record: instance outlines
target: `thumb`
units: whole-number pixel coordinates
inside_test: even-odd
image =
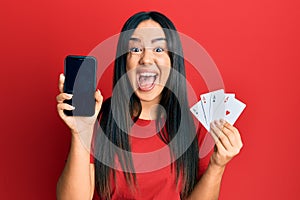
[[[97,89],[97,91],[95,93],[95,98],[96,102],[95,109],[97,116],[101,108],[103,100],[103,97],[99,89]]]
[[[60,93],[63,93],[63,89],[64,85],[65,77],[63,73],[61,73],[59,77],[59,81],[58,85]]]

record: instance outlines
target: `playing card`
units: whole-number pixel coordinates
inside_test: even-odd
[[[226,114],[225,107],[225,105],[229,99],[230,98],[235,98],[235,94],[231,93],[225,93],[224,98],[225,99],[216,106],[218,107],[213,109],[213,113],[211,119],[211,121],[216,120],[224,119]],[[222,96],[221,98],[223,98]]]
[[[211,94],[210,101],[211,101],[210,105],[209,118],[209,122],[213,121],[214,120],[223,119],[225,116],[225,103],[224,105],[225,94],[223,89],[222,89],[215,91],[211,92]]]
[[[225,97],[224,102],[225,102],[225,104],[229,97],[230,98],[235,98],[235,94],[233,93],[225,93]]]
[[[210,102],[211,92],[208,93],[200,95],[201,100],[200,101],[202,102],[202,106],[204,113],[204,117],[206,124],[209,124],[209,121],[210,117],[209,119],[210,106]]]
[[[208,131],[210,131],[210,123],[215,120],[224,119],[233,125],[240,115],[246,106],[245,104],[235,98],[235,93],[224,93],[224,89],[222,89],[211,92],[200,95],[201,100],[194,105],[190,109],[195,116]]]
[[[198,102],[190,108],[191,111],[195,116],[208,131],[209,129],[208,123],[207,125],[204,115],[205,116],[201,100]]]
[[[211,121],[216,120],[224,119],[226,114],[225,107],[226,103],[228,102],[229,98],[235,98],[235,94],[231,93],[225,93],[224,99],[223,102],[222,102],[218,105],[216,109],[213,110],[213,114],[211,120]]]
[[[232,125],[234,124],[244,109],[245,109],[246,105],[244,103],[233,97],[229,97],[225,103],[225,120]]]

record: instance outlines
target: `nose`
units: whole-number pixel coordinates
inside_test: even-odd
[[[151,48],[147,49],[148,48],[145,48],[143,53],[140,58],[139,63],[139,64],[144,65],[152,65],[154,62],[154,56],[152,51]]]

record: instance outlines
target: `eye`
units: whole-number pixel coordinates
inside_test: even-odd
[[[142,49],[137,47],[133,47],[129,49],[130,52],[135,53],[141,53],[142,51]]]
[[[164,48],[158,47],[153,50],[156,52],[164,52],[165,51]]]

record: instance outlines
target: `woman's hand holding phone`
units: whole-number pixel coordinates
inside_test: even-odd
[[[58,113],[61,118],[67,125],[71,130],[72,133],[75,134],[82,133],[88,131],[93,131],[94,125],[101,108],[103,100],[103,96],[102,96],[100,91],[98,88],[95,92],[95,101],[96,99],[95,107],[95,111],[94,115],[90,117],[74,116],[67,116],[64,112],[64,110],[72,110],[77,109],[72,106],[66,103],[64,103],[65,100],[69,100],[72,99],[72,95],[63,92],[65,78],[64,74],[60,74],[59,81],[59,85],[58,83],[60,94],[58,94],[56,98],[57,100],[57,109]]]

